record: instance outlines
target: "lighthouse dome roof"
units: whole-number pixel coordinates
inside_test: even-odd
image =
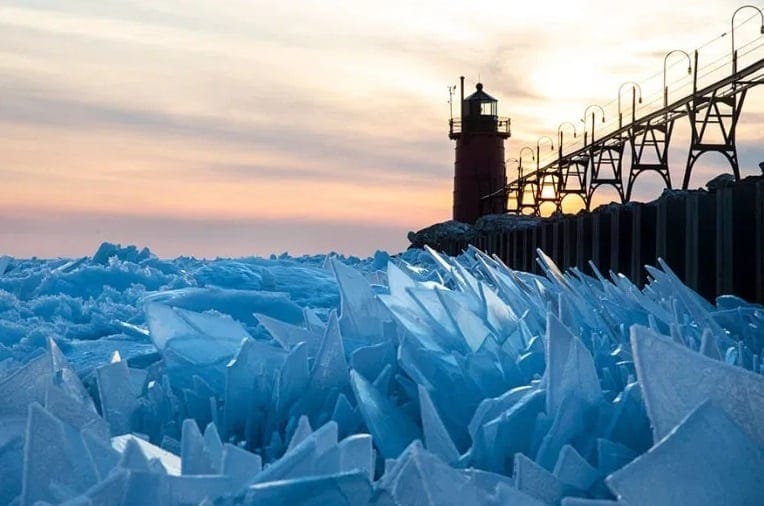
[[[497,100],[489,95],[483,91],[483,87],[482,83],[476,83],[476,91],[472,94],[468,96],[464,99],[465,101],[478,102],[497,102]]]

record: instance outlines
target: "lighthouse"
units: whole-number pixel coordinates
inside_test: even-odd
[[[510,119],[497,116],[497,100],[485,92],[481,83],[477,83],[475,92],[464,98],[464,77],[461,77],[460,95],[461,109],[461,118],[451,118],[449,124],[449,138],[456,141],[453,207],[453,219],[465,223],[474,223],[480,216],[506,212],[506,197],[503,191],[506,185],[506,173],[504,140],[510,137]]]

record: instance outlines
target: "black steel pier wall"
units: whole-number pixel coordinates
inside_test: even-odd
[[[551,217],[526,228],[477,234],[472,240],[444,239],[430,246],[454,256],[459,254],[470,244],[490,254],[495,254],[513,269],[539,273],[540,269],[535,260],[535,250],[541,247],[562,269],[575,266],[587,273],[592,273],[587,261],[592,261],[604,275],[609,271],[620,272],[641,286],[646,279],[645,265],[657,265],[657,258],[662,258],[686,284],[711,301],[719,294],[734,294],[747,300],[764,304],[764,177],[751,177],[732,185],[711,190],[666,192],[654,202],[603,206],[593,212]]]

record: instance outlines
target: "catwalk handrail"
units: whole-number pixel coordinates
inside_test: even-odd
[[[663,117],[663,121],[651,126],[656,126],[668,121],[667,115],[671,115],[671,120],[690,114],[684,106],[698,98],[714,92],[731,84],[737,84],[725,95],[734,95],[755,85],[764,83],[764,77],[754,81],[740,81],[744,77],[749,76],[764,68],[764,57],[749,66],[712,84],[693,92],[686,96],[662,108],[636,119],[589,144],[552,161],[520,178],[513,180],[504,188],[485,196],[481,199],[496,197],[505,193],[512,186],[530,181],[537,180],[539,176],[543,176],[549,169],[557,166],[562,162],[573,159],[578,156],[586,156],[599,146],[603,146],[612,139],[620,139],[622,135],[643,125],[649,125],[652,120]],[[708,106],[708,104],[699,104],[696,109],[700,110]]]

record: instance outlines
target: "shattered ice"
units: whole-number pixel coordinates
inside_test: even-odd
[[[0,504],[172,504],[579,505],[764,504],[764,366],[764,308],[727,295],[710,304],[681,283],[666,265],[649,268],[648,282],[642,290],[620,275],[590,277],[575,269],[563,273],[540,251],[544,277],[515,271],[474,249],[455,259],[428,249],[368,260],[316,257],[201,261],[193,259],[160,260],[147,251],[104,244],[93,257],[72,260],[0,259]]]

